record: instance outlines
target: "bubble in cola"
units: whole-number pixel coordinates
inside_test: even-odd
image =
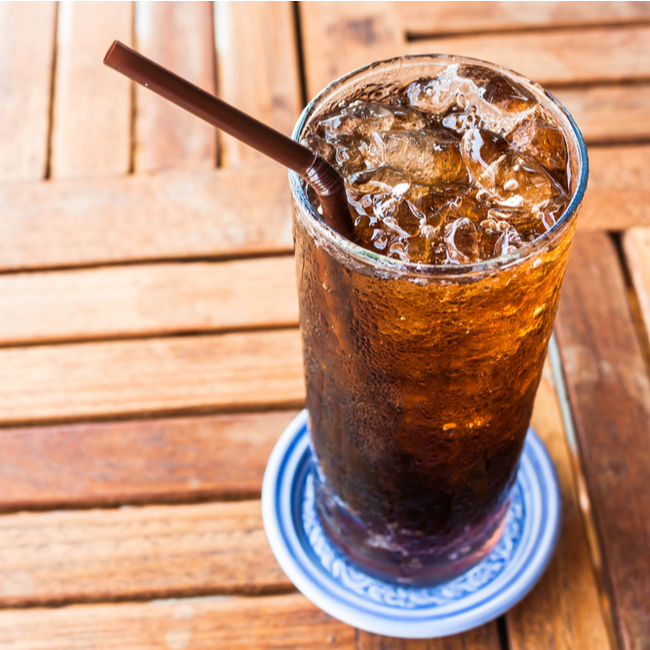
[[[505,74],[483,66],[451,63],[428,76],[412,77],[369,96],[370,83],[303,129],[303,142],[334,165],[342,174],[355,224],[356,243],[378,255],[428,266],[408,267],[350,253],[296,201],[294,229],[317,511],[324,528],[335,546],[368,573],[402,584],[427,585],[449,580],[475,565],[492,550],[502,531],[554,319],[575,224],[563,222],[551,233],[570,200],[571,159],[564,131],[543,100]],[[523,255],[494,269],[478,263],[518,253]],[[306,190],[314,207],[318,199]],[[552,243],[539,245],[543,235]]]

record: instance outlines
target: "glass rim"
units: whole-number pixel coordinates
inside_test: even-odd
[[[570,135],[574,136],[577,153],[577,182],[567,207],[552,227],[532,242],[511,253],[472,264],[430,264],[402,261],[368,250],[344,237],[333,229],[314,208],[307,195],[303,181],[295,171],[289,169],[289,183],[291,192],[301,208],[312,217],[312,223],[329,243],[352,257],[357,261],[387,271],[392,271],[404,275],[449,277],[471,276],[515,265],[533,256],[553,241],[576,214],[583,200],[587,185],[589,169],[587,150],[583,135],[569,112],[556,97],[541,85],[518,73],[500,65],[474,58],[436,53],[398,56],[370,63],[357,68],[335,79],[319,92],[306,106],[299,117],[291,136],[295,141],[299,141],[302,130],[321,102],[346,83],[377,67],[406,62],[410,64],[443,62],[476,64],[502,73],[547,99],[568,122]],[[569,137],[566,126],[561,124],[565,137]]]

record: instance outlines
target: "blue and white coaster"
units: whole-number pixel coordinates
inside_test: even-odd
[[[270,457],[263,482],[262,503],[264,526],[272,549],[280,565],[290,579],[305,596],[328,614],[348,624],[367,631],[394,637],[413,638],[439,637],[462,632],[494,619],[516,604],[533,586],[542,574],[553,552],[559,532],[561,509],[559,488],[552,463],[541,441],[531,429],[527,437],[503,535],[492,553],[475,567],[455,580],[431,588],[412,588],[393,585],[362,573],[331,545],[320,524],[315,509],[313,484],[309,459],[309,439],[307,411],[302,411],[281,436]]]

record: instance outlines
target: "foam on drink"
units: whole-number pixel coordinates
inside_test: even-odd
[[[554,225],[569,204],[567,146],[561,128],[527,90],[501,74],[478,66],[453,64],[444,68],[436,77],[416,80],[380,102],[353,101],[311,124],[303,142],[330,162],[343,175],[355,225],[356,244],[398,260],[432,264],[470,264],[512,253],[537,239]]]

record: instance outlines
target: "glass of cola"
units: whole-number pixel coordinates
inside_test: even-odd
[[[393,59],[368,65],[331,83],[305,109],[292,135],[331,162],[343,176],[355,226],[355,242],[345,239],[324,223],[316,197],[294,172],[290,173],[300,312],[317,513],[333,544],[367,573],[400,584],[420,586],[445,582],[468,570],[492,551],[502,532],[550,336],[588,171],[584,140],[568,112],[544,89],[520,75],[488,63],[453,56],[429,55]]]

